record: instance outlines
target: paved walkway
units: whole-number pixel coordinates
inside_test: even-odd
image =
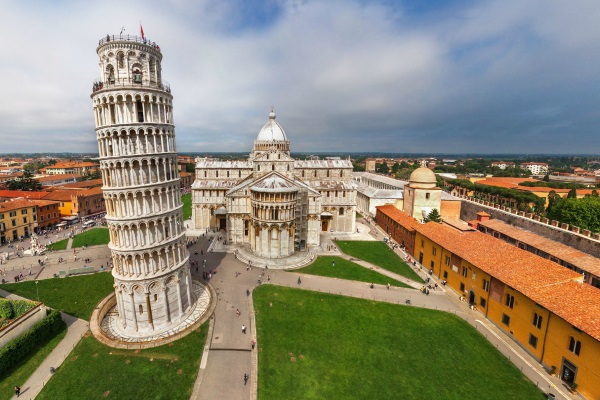
[[[230,253],[205,253],[209,242],[201,237],[196,246],[204,251],[204,255],[192,256],[198,260],[207,259],[207,266],[218,270],[211,282],[218,294],[218,302],[214,316],[212,332],[209,336],[199,375],[200,382],[196,385],[192,398],[201,400],[234,399],[257,399],[257,350],[262,344],[257,342],[257,349],[251,350],[251,341],[256,339],[256,335],[251,292],[258,284],[259,279],[265,284],[272,284],[393,303],[405,306],[408,299],[411,306],[447,311],[464,319],[478,330],[544,392],[552,391],[558,399],[578,399],[578,395],[571,395],[564,385],[556,378],[551,376],[511,338],[484,317],[480,312],[469,309],[468,304],[459,300],[459,295],[447,287],[440,286],[437,291],[431,291],[428,297],[417,290],[393,287],[389,289],[379,284],[372,289],[368,283],[357,282],[269,269],[255,268],[249,270]],[[405,282],[405,278],[367,263],[353,259],[353,261],[393,278]],[[425,268],[414,268],[420,276],[425,277]],[[243,379],[245,373],[249,374],[251,380],[245,385]],[[322,254],[335,255],[336,251],[327,249]],[[393,250],[405,259],[405,254],[398,248]],[[384,234],[381,230],[374,239],[383,238]],[[242,324],[247,327],[246,334],[242,333]],[[421,284],[412,282],[412,286],[421,288]],[[370,224],[373,233],[378,228]],[[346,254],[340,256],[350,259]],[[302,282],[298,285],[298,276]],[[249,297],[245,291],[250,290]]]
[[[413,289],[393,288],[377,285],[372,289],[368,283],[357,282],[254,267],[250,270],[231,253],[207,252],[209,245],[208,237],[199,236],[197,243],[189,248],[191,260],[198,261],[199,268],[192,268],[192,274],[201,279],[203,260],[206,260],[206,269],[217,269],[211,282],[217,293],[217,302],[192,399],[210,400],[231,399],[257,399],[257,350],[261,344],[257,342],[257,349],[252,350],[251,341],[256,339],[256,335],[251,291],[258,285],[259,278],[265,284],[273,284],[399,304],[406,306],[406,300],[410,300],[411,306],[430,308],[454,313],[464,319],[485,335],[491,343],[495,346],[545,392],[550,387],[557,399],[575,399],[580,397],[571,395],[559,380],[548,375],[541,366],[508,336],[489,321],[481,313],[469,309],[467,303],[459,301],[459,296],[450,289],[442,287],[440,291],[431,291],[429,297]],[[67,336],[22,387],[26,398],[33,398],[50,376],[49,368],[59,366],[88,328],[85,321],[71,321]],[[84,266],[78,261],[74,261],[73,251],[66,251],[50,253],[48,263],[42,268],[34,268],[33,279],[50,278],[60,270]],[[79,251],[75,256],[80,258],[92,258],[92,264],[98,271],[101,264],[105,266],[110,254],[106,246],[98,246]],[[353,237],[364,237],[371,233],[375,236],[372,240],[381,240],[385,234],[374,225],[359,225],[360,234]],[[350,258],[329,247],[332,238],[324,235],[320,255],[337,255]],[[405,281],[402,277],[364,262],[353,261],[398,280]],[[29,267],[18,258],[0,267],[9,268],[21,265],[21,270],[28,271]],[[58,257],[71,256],[67,263],[57,263]],[[248,374],[250,379],[245,385],[243,375]],[[406,255],[398,249],[394,249],[402,258]],[[418,273],[424,278],[424,269],[417,269]],[[242,325],[246,325],[246,333],[242,333]],[[297,283],[300,275],[302,284]]]
[[[61,312],[61,316],[67,325],[67,332],[65,336],[40,365],[29,378],[26,382],[21,385],[21,395],[19,399],[34,399],[39,393],[52,376],[50,368],[58,369],[76,345],[86,333],[89,328],[88,322]],[[0,297],[15,300],[28,300],[20,296],[5,291],[0,288]],[[14,395],[13,400],[18,398]]]

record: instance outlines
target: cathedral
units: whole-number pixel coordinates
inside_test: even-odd
[[[246,247],[257,256],[265,258],[284,258],[308,247],[319,246],[321,233],[351,233],[355,231],[356,199],[357,186],[352,177],[353,166],[350,160],[337,158],[295,160],[290,155],[290,143],[282,127],[276,120],[275,112],[270,112],[268,120],[258,134],[248,160],[228,161],[209,159],[196,159],[195,180],[192,187],[192,224],[194,230],[225,230],[228,243]]]

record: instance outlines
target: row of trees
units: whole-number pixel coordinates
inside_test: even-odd
[[[548,205],[546,211],[546,216],[550,219],[565,223],[595,232],[600,232],[600,198],[597,191],[593,190],[591,196],[587,196],[579,199],[576,196],[575,189],[572,189],[566,198],[562,198],[554,191],[550,192],[548,198]]]
[[[513,189],[485,185],[474,183],[468,180],[452,179],[446,179],[445,188],[450,190],[457,186],[474,192],[474,197],[515,208],[521,211],[530,212],[534,212],[537,214],[544,214],[545,199],[530,192],[525,192]]]

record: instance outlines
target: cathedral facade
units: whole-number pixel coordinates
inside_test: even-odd
[[[267,122],[260,131],[248,159],[241,161],[226,161],[211,159],[196,159],[195,182],[192,187],[192,227],[197,230],[225,230],[228,243],[248,246],[255,255],[266,258],[282,258],[290,256],[296,251],[319,245],[321,233],[350,233],[355,231],[356,197],[357,186],[352,177],[353,166],[350,160],[336,158],[296,160],[290,156],[290,143],[282,127],[276,120],[276,115],[272,111]]]

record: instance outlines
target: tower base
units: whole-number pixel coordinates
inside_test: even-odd
[[[175,323],[161,330],[139,332],[135,335],[123,331],[118,323],[117,300],[114,292],[105,298],[95,309],[90,320],[90,328],[96,339],[109,346],[116,348],[139,349],[156,347],[177,340],[197,328],[211,316],[216,306],[216,294],[211,286],[197,281],[192,281],[193,293],[193,303],[185,316]]]

